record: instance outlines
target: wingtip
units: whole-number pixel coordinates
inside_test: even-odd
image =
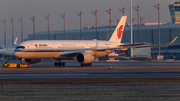
[[[173,41],[173,44],[175,42],[178,37],[179,36],[176,36]]]
[[[175,42],[178,37],[177,35],[169,44],[171,44]]]

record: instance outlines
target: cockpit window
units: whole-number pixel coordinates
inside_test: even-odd
[[[16,49],[25,49],[25,47],[23,46],[17,46]]]

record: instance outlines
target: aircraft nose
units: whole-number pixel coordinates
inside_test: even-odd
[[[14,51],[14,55],[15,57],[19,57],[19,52]]]

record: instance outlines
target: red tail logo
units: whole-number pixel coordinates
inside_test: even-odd
[[[123,31],[123,25],[121,25],[117,30],[117,35],[119,39],[122,37]]]

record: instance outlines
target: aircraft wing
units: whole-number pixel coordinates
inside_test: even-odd
[[[149,43],[138,43],[136,44],[128,44],[118,46],[120,47],[125,47],[134,46],[143,45],[147,45]]]
[[[164,46],[169,45],[175,42],[178,37],[177,35],[170,43],[164,44],[159,44],[161,45],[157,44],[144,45],[134,46],[137,48],[149,47],[153,47]]]
[[[148,44],[144,43],[140,44],[132,44],[126,45],[122,45],[118,47],[113,48],[99,49],[95,49],[96,51],[100,50],[98,51],[109,50],[114,50],[124,48],[134,48],[134,47],[138,48],[149,47],[153,47],[164,46],[169,45],[175,42],[177,38],[176,36],[173,40],[174,41],[169,42],[171,43],[163,44],[158,45],[160,44]]]
[[[61,53],[60,56],[65,56],[70,57],[74,56],[74,57],[79,53],[84,52],[88,52],[86,51],[94,53],[92,52],[110,51],[117,50],[123,48],[134,48],[134,47],[138,48],[151,47],[155,47],[169,45],[175,42],[177,38],[176,36],[173,40],[174,41],[169,42],[171,43],[163,44],[158,45],[160,44],[149,44],[145,43],[135,44],[131,44],[121,45],[117,47],[111,48],[97,49],[92,48],[94,49],[86,49],[78,50],[74,50],[70,51],[72,50],[65,52]]]

